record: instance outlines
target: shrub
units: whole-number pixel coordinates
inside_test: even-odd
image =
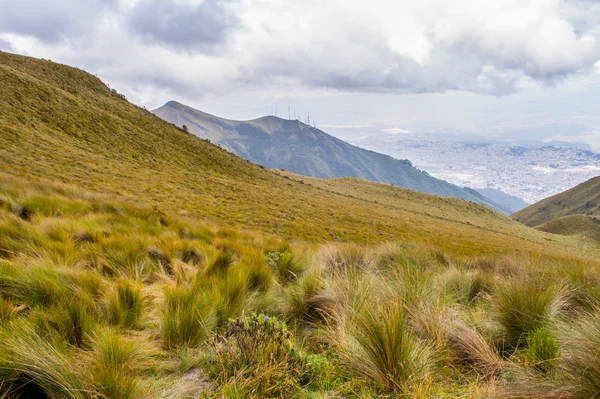
[[[260,314],[230,322],[224,335],[216,340],[214,344],[217,356],[215,364],[211,372],[217,383],[230,389],[243,387],[244,397],[263,398],[273,398],[292,397],[298,390],[303,370],[303,363],[293,347],[291,334],[284,323],[279,322],[276,318]]]
[[[116,288],[109,294],[106,315],[107,323],[111,325],[120,326],[127,329],[136,327],[142,314],[144,306],[144,300],[141,292],[141,288],[126,280],[122,280],[117,283]]]
[[[215,324],[215,311],[210,296],[193,287],[182,286],[166,288],[164,292],[164,303],[162,312],[161,331],[164,347],[171,349],[181,345],[186,346],[194,346],[200,343],[207,335],[211,331]]]
[[[527,364],[542,372],[547,373],[553,370],[558,365],[559,351],[559,346],[553,333],[546,327],[542,327],[529,333],[526,340],[527,347],[524,351],[523,356]]]

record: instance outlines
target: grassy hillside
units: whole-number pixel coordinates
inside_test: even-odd
[[[317,179],[259,167],[184,132],[120,98],[89,73],[48,62],[0,53],[0,350],[0,398],[102,399],[191,398],[245,399],[280,398],[307,399],[548,397],[587,398],[599,395],[600,289],[600,249],[591,240],[545,233],[523,225],[484,206],[455,198],[442,198],[357,179]]]
[[[33,182],[42,179],[67,183],[172,214],[204,219],[224,225],[279,234],[284,237],[321,242],[331,240],[360,242],[372,244],[389,240],[425,242],[450,252],[464,254],[524,252],[553,257],[573,257],[596,256],[597,248],[583,247],[571,238],[548,235],[525,227],[479,205],[452,198],[442,199],[384,185],[353,180],[351,185],[343,180],[338,184],[312,179],[310,184],[261,168],[178,129],[174,126],[116,96],[97,78],[80,70],[46,61],[0,52],[0,168],[5,173],[27,177]]]
[[[152,112],[162,118],[179,126],[185,125],[192,133],[218,144],[238,155],[253,162],[269,168],[283,169],[303,175],[322,178],[356,177],[372,181],[387,183],[414,190],[442,196],[453,196],[492,206],[488,200],[476,192],[470,191],[436,178],[416,168],[407,160],[399,160],[383,154],[359,148],[332,136],[314,127],[298,121],[269,116],[247,121],[239,121],[229,120],[205,113],[176,102],[171,101]]]
[[[600,273],[599,265],[525,257],[452,256],[425,245],[394,243],[365,246],[353,244],[291,244],[275,236],[238,231],[116,201],[113,195],[98,195],[64,184],[38,183],[1,174],[0,183],[0,398],[134,399],[222,398],[239,399],[389,398],[594,397],[600,392],[598,364]],[[384,192],[375,194],[375,198],[388,198]]]
[[[593,216],[600,216],[600,176],[589,180],[571,189],[551,197],[545,199],[522,210],[512,215],[514,219],[529,226],[537,226],[568,215],[573,215],[577,214]]]
[[[571,215],[560,217],[536,227],[539,230],[555,234],[574,236],[586,237],[600,242],[600,218],[584,215]]]

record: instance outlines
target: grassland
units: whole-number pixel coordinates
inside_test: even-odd
[[[552,235],[529,229],[482,206],[452,198],[442,199],[384,185],[348,179],[325,181],[282,176],[254,165],[191,135],[114,95],[100,80],[84,71],[42,60],[0,53],[0,167],[3,172],[24,177],[69,183],[91,191],[107,194],[134,204],[155,208],[167,213],[197,218],[236,228],[256,230],[313,242],[348,241],[371,244],[392,240],[424,242],[456,254],[499,254],[517,251],[554,257],[573,257],[575,261],[598,255],[594,248],[580,246],[577,240]]]
[[[523,225],[480,205],[452,198],[441,198],[354,179],[315,179],[257,167],[188,134],[116,96],[101,81],[82,71],[45,61],[0,53],[0,385],[0,398],[334,398],[485,398],[489,397],[588,398],[600,394],[600,270],[598,245],[590,240],[546,233]]]
[[[62,184],[36,183],[0,174],[0,392],[2,397],[95,398],[366,398],[561,397],[586,398],[600,392],[598,363],[600,280],[599,268],[527,257],[454,256],[423,244],[399,242],[368,246],[346,243],[312,244],[286,241],[272,235],[239,231],[131,205]]]

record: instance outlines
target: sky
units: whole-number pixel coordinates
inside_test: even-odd
[[[419,133],[466,134],[512,139],[518,137],[545,140],[581,141],[600,149],[600,0],[371,0],[367,1],[339,0],[0,0],[0,50],[34,56],[76,66],[96,75],[137,104],[153,109],[172,99],[204,111],[232,119],[249,119],[273,113],[287,118],[289,109],[303,120],[308,116],[326,131],[377,126],[373,134]]]

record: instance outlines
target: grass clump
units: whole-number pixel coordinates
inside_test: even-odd
[[[571,396],[578,398],[590,398],[597,397],[600,393],[600,320],[597,313],[595,314],[586,314],[584,319],[564,331],[562,342],[565,353],[568,353],[564,360],[564,366],[569,378],[563,384],[568,385]],[[560,389],[564,389],[563,385]]]
[[[108,295],[108,302],[106,310],[106,319],[108,324],[129,329],[137,327],[143,312],[144,306],[144,299],[142,295],[141,288],[128,280],[119,280],[115,289]]]
[[[277,277],[280,283],[284,285],[297,279],[303,272],[306,268],[306,262],[302,259],[297,257],[289,251],[285,251],[283,252],[269,252],[265,259],[266,264],[271,268]]]
[[[144,397],[144,390],[141,385],[141,381],[137,375],[137,371],[144,362],[143,353],[135,341],[123,339],[109,330],[98,330],[93,339],[93,345],[89,360],[91,364],[91,378],[94,391],[101,397],[116,399],[132,399]]]
[[[380,389],[389,392],[406,393],[415,384],[425,376],[429,368],[429,353],[427,347],[410,332],[404,309],[400,303],[394,303],[389,305],[373,304],[365,305],[356,311],[350,331],[352,335],[350,345],[346,348],[345,359],[347,366],[352,370],[366,377]]]
[[[510,281],[498,290],[495,299],[495,306],[496,318],[502,329],[501,344],[506,347],[502,349],[515,349],[527,346],[527,336],[541,328],[549,326],[565,304],[564,299],[564,288],[560,286],[554,286],[542,287],[530,281]]]
[[[79,347],[83,347],[88,336],[97,321],[97,315],[96,310],[84,302],[78,301],[72,301],[64,304],[56,311],[54,315],[50,317],[50,325],[55,328],[58,333],[70,344]]]
[[[2,394],[9,398],[18,398],[29,393],[38,393],[50,397],[72,399],[86,399],[86,388],[85,381],[77,371],[73,360],[57,342],[41,335],[29,323],[19,323],[5,326],[0,332],[0,336],[2,344],[0,348],[0,385],[4,388]]]
[[[204,339],[213,328],[216,322],[214,303],[208,295],[200,291],[193,286],[180,286],[176,287],[167,287],[164,292],[164,302],[161,319],[161,334],[164,346],[169,349],[173,349],[179,346],[196,346]]]

